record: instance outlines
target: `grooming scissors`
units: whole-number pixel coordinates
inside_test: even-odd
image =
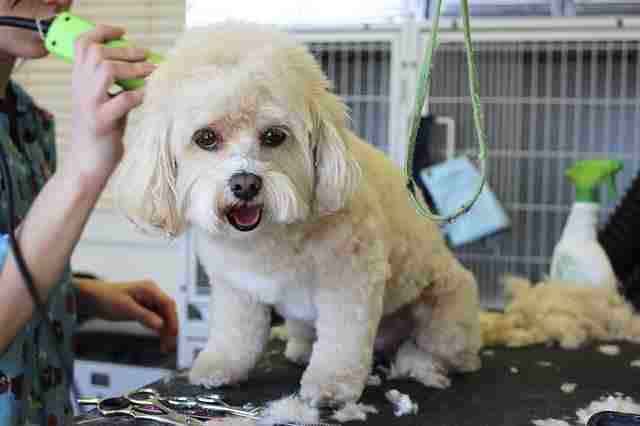
[[[262,414],[263,409],[246,403],[244,407],[236,407],[226,403],[219,394],[209,394],[192,397],[162,397],[155,389],[145,388],[126,394],[125,396],[102,399],[88,398],[77,401],[82,405],[97,405],[99,411],[103,416],[126,415],[136,418],[151,420],[166,424],[170,424],[178,426],[204,426],[206,421],[221,418],[214,413],[226,414],[252,419],[258,421],[263,419]],[[335,426],[330,424],[324,423],[278,422],[278,426]]]
[[[135,419],[143,419],[176,426],[204,426],[205,422],[193,417],[178,412],[170,408],[163,404],[159,396],[158,392],[153,389],[146,388],[125,394],[124,396],[101,399],[93,398],[81,399],[77,402],[81,405],[96,405],[99,413],[103,416],[107,417],[121,415],[129,416]]]
[[[251,404],[246,404],[241,407],[233,406],[225,402],[221,395],[212,393],[190,397],[161,398],[167,404],[177,409],[194,410],[195,414],[192,415],[201,419],[208,419],[219,418],[212,413],[228,414],[258,421],[263,420],[264,407],[256,407]],[[274,425],[281,426],[337,426],[335,425],[320,422],[316,423],[309,423],[290,421],[277,421]]]

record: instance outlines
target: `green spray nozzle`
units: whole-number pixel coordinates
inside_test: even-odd
[[[623,169],[623,162],[615,160],[582,160],[577,162],[564,173],[574,182],[576,189],[576,201],[585,202],[599,202],[598,187],[601,183],[606,182],[609,187],[609,193],[611,197],[616,197],[615,180],[615,175]]]

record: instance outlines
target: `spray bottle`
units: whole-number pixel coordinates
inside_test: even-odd
[[[579,161],[565,172],[566,176],[574,183],[576,190],[576,199],[561,237],[554,250],[551,267],[551,278],[572,284],[592,287],[605,285],[614,286],[617,280],[608,257],[606,253],[599,243],[597,237],[598,218],[600,209],[599,198],[599,186],[603,183],[608,183],[611,193],[615,195],[615,175],[624,167],[621,162],[613,160],[584,160]]]

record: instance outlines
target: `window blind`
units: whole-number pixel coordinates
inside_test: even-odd
[[[640,14],[640,2],[637,0],[572,0],[576,15],[610,15],[633,14]]]
[[[558,0],[468,0],[470,15],[481,16],[542,16],[559,15],[562,11],[562,1]],[[461,0],[443,0],[443,15],[448,16],[461,16]],[[430,16],[434,16],[437,0],[430,0],[429,5],[429,10]]]
[[[72,13],[95,22],[122,27],[127,31],[125,36],[136,44],[159,53],[165,53],[172,45],[178,35],[183,31],[185,19],[185,0],[76,0],[73,6]],[[27,90],[38,104],[54,114],[56,120],[58,152],[59,161],[64,163],[65,153],[71,140],[70,120],[71,116],[71,65],[53,57],[24,62],[15,72],[13,78]],[[112,188],[108,187],[98,204],[100,208],[113,208]]]

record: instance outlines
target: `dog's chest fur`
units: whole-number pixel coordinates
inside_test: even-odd
[[[274,306],[283,317],[308,321],[316,318],[316,310],[313,302],[315,277],[315,266],[309,241],[296,233],[287,232],[263,237],[243,240],[223,239],[211,239],[203,233],[198,234],[198,255],[211,281],[211,285],[224,284],[248,293],[263,303]]]

